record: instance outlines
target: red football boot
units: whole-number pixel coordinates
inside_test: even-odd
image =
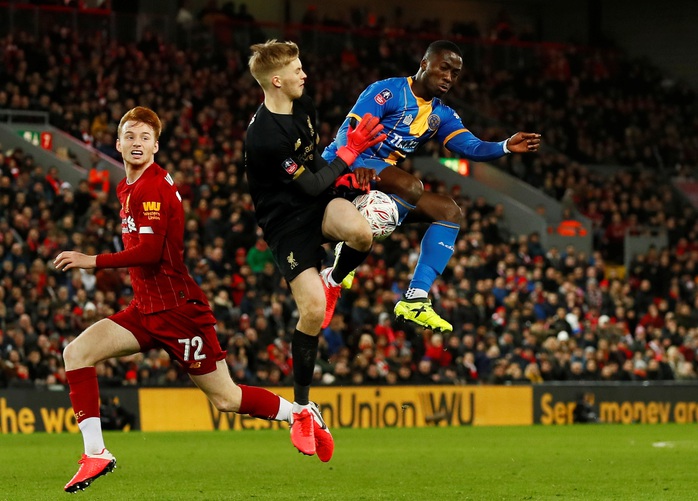
[[[97,455],[91,455],[83,454],[79,462],[80,466],[78,471],[75,475],[64,487],[65,491],[71,493],[86,489],[95,479],[112,471],[116,466],[116,459],[107,449],[103,449],[101,453]]]
[[[308,455],[314,455],[316,451],[314,432],[314,420],[310,410],[311,408],[310,404],[303,406],[293,402],[292,419],[290,431],[291,440],[294,446],[302,453]]]
[[[323,419],[318,406],[314,402],[310,402],[311,407],[310,408],[313,419],[313,423],[314,433],[316,452],[319,459],[324,462],[328,462],[332,457],[334,449],[334,441],[329,429]]]

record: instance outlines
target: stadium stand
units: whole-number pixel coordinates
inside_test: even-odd
[[[631,380],[696,379],[698,344],[696,213],[667,183],[671,174],[688,175],[698,159],[694,140],[695,91],[678,84],[670,86],[648,62],[628,60],[620,51],[585,51],[577,47],[534,44],[527,70],[467,65],[451,101],[478,136],[486,140],[520,128],[541,131],[550,148],[536,157],[502,159],[497,165],[565,204],[571,221],[578,212],[593,220],[594,253],[586,256],[572,248],[542,248],[538,234],[518,235],[505,226],[502,211],[482,198],[467,198],[435,177],[422,178],[427,190],[450,191],[462,208],[466,220],[452,260],[432,291],[438,313],[455,326],[447,337],[393,322],[392,307],[407,285],[419,251],[420,227],[405,227],[378,244],[340,301],[335,319],[323,333],[315,377],[318,384],[523,384],[557,380]],[[289,384],[292,364],[289,343],[296,313],[287,285],[281,280],[257,231],[243,173],[242,148],[246,124],[262,98],[246,68],[245,48],[235,36],[215,51],[201,52],[162,41],[152,34],[140,43],[118,43],[96,33],[85,37],[58,25],[39,37],[21,31],[0,37],[0,109],[47,112],[53,124],[110,156],[117,120],[136,103],[154,108],[165,121],[157,161],[174,174],[186,211],[185,250],[189,270],[210,298],[229,365],[237,381],[268,386]],[[112,251],[119,243],[118,209],[97,169],[76,186],[63,182],[52,165],[39,165],[27,151],[0,147],[0,387],[61,387],[65,382],[61,350],[82,328],[127,305],[131,293],[127,270],[55,272],[50,263],[59,250]],[[321,141],[326,146],[359,91],[370,81],[412,71],[424,41],[385,37],[380,45],[371,37],[354,49],[340,46],[339,53],[303,56],[311,79],[308,86],[321,116]],[[100,363],[96,368],[102,385],[180,386],[192,384],[164,352],[151,352]],[[625,233],[665,226],[669,245],[635,255],[627,268],[620,267]],[[587,165],[598,163],[619,165],[610,176]],[[433,147],[420,153],[433,156],[444,154]],[[497,37],[510,37],[502,26]],[[403,166],[419,175],[408,160]]]

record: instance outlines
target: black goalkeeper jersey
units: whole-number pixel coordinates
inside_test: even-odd
[[[291,182],[303,167],[315,173],[327,163],[316,150],[317,138],[315,127],[315,109],[310,98],[305,95],[293,102],[293,115],[276,114],[269,111],[264,104],[259,107],[248,126],[245,148],[245,163],[250,191],[255,208],[257,222],[264,232],[265,239],[271,244],[278,241],[283,235],[301,230],[309,221],[314,220],[313,214],[323,211],[329,200],[328,196],[313,196],[305,193]]]

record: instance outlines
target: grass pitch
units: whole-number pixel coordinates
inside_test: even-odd
[[[698,454],[698,425],[580,425],[556,427],[481,427],[398,429],[334,429],[336,447],[334,459],[328,463],[296,453],[285,430],[226,432],[158,433],[106,433],[106,444],[118,459],[116,471],[99,479],[85,491],[74,496],[88,500],[389,500],[684,500],[695,498],[695,467]],[[0,435],[0,500],[68,499],[62,488],[76,471],[83,440],[76,434],[37,434],[29,435]]]

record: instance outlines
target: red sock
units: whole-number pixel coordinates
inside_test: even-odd
[[[243,414],[247,414],[254,417],[267,420],[275,420],[280,408],[280,397],[273,393],[263,388],[239,385],[242,391],[241,403],[238,413]]]
[[[70,389],[69,395],[76,418],[78,423],[87,418],[100,416],[99,409],[99,390],[95,367],[85,367],[79,369],[66,371],[66,376]]]

